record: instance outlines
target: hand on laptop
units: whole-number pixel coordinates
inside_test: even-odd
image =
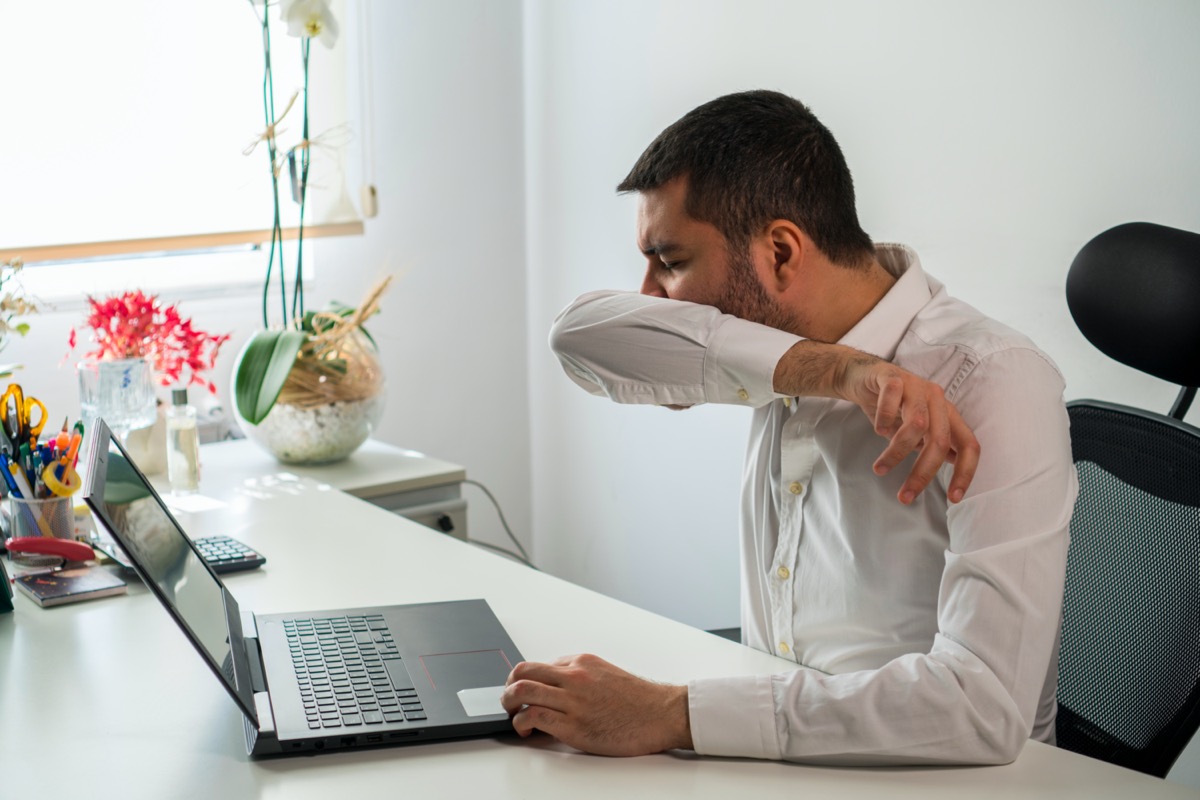
[[[539,729],[569,745],[589,753],[612,756],[633,756],[692,747],[686,687],[654,683],[637,677],[593,655],[586,654],[561,658],[550,664],[527,662],[518,663],[511,673],[500,702],[513,718],[513,727],[524,738]]]

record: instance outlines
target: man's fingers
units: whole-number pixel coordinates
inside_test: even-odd
[[[562,686],[562,668],[569,663],[569,658],[561,658],[550,664],[535,662],[520,662],[513,669],[507,678],[506,685],[510,685],[520,680],[529,680],[554,686]]]
[[[538,706],[526,706],[516,713],[512,719],[513,726],[517,733],[523,737],[527,737],[537,729],[558,739],[565,739],[567,721],[566,715],[559,711],[549,708]]]
[[[563,689],[528,679],[521,679],[509,684],[501,695],[501,704],[509,714],[513,714],[520,711],[523,706],[539,706],[565,711],[569,696]]]
[[[955,503],[961,501],[973,479],[978,463],[981,449],[975,435],[953,408],[949,418],[952,446],[954,469],[949,488],[948,495],[950,502]]]
[[[908,504],[932,482],[951,449],[950,422],[950,407],[939,391],[936,395],[931,394],[926,405],[926,431],[919,445],[920,454],[898,495],[900,502]]]
[[[882,436],[891,437],[899,428],[901,424],[901,407],[904,391],[904,380],[897,375],[881,380],[873,423],[876,433]]]
[[[891,436],[889,443],[874,465],[875,472],[880,475],[884,475],[907,457],[913,450],[917,449],[928,434],[929,426],[929,408],[922,403],[910,402],[902,409],[903,421]]]

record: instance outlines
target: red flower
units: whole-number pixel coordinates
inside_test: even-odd
[[[96,348],[85,355],[100,360],[143,357],[150,361],[162,385],[180,384],[187,374],[186,384],[202,384],[215,394],[216,386],[200,374],[213,368],[221,345],[230,339],[229,333],[219,336],[195,330],[190,319],[182,319],[176,305],[163,306],[156,295],[147,295],[139,290],[100,300],[88,296],[90,311],[84,322],[92,328]],[[70,329],[69,344],[73,349],[76,344],[76,330]]]

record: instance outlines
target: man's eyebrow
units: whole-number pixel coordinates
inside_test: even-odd
[[[669,242],[655,242],[640,250],[644,255],[649,256],[669,254],[682,249],[681,245]]]

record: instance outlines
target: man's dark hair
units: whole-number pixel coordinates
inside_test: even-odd
[[[787,219],[799,226],[832,261],[847,266],[862,265],[873,252],[873,244],[858,222],[851,175],[840,148],[829,130],[800,102],[779,92],[760,90],[727,95],[701,105],[664,130],[643,153],[626,178],[617,186],[617,192],[650,191],[684,175],[688,180],[686,211],[692,218],[715,225],[735,252],[744,251],[752,237],[774,219]]]

